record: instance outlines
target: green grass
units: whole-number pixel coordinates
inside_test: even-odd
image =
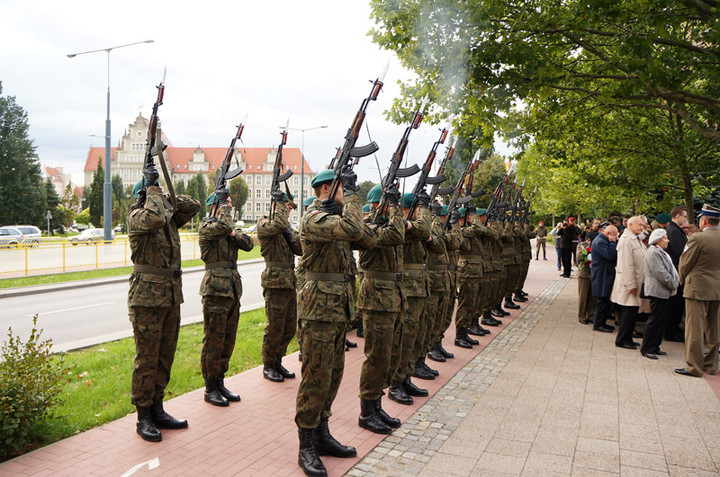
[[[56,409],[55,417],[41,422],[33,432],[37,437],[37,447],[45,445],[124,416],[135,411],[130,402],[131,377],[135,352],[134,342],[132,337],[63,354],[63,359],[69,371],[63,394],[64,403]],[[166,400],[205,386],[200,369],[200,355],[202,347],[203,331],[202,323],[181,327],[170,383],[166,390]],[[229,365],[228,377],[261,364],[262,337],[265,324],[265,314],[263,309],[241,313],[234,352]],[[294,338],[288,349],[289,354],[299,349]],[[243,389],[233,389],[242,396]]]
[[[132,272],[132,266],[110,268],[78,272],[71,272],[27,277],[9,278],[0,280],[0,289],[20,287],[34,285],[41,285],[65,282],[70,281],[92,279],[109,277],[113,276],[128,275]],[[250,259],[261,258],[260,247],[256,245],[251,252],[240,252],[238,259],[241,261]],[[199,259],[187,260],[182,262],[182,268],[199,266],[203,265],[203,261]]]

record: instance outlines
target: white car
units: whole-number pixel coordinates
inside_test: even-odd
[[[26,245],[33,246],[42,242],[42,233],[38,227],[30,225],[15,225],[0,227],[0,248],[14,248],[20,245]]]
[[[83,243],[90,245],[95,242],[102,242],[104,235],[104,229],[100,228],[94,228],[92,229],[87,229],[75,236],[69,238],[68,241],[74,246]],[[111,234],[111,238],[114,239],[116,234],[112,230]]]

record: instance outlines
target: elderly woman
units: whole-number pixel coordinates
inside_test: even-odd
[[[643,356],[650,359],[658,359],[656,355],[665,355],[666,353],[660,350],[660,346],[668,317],[671,310],[669,299],[676,294],[679,283],[679,277],[670,257],[666,250],[669,243],[666,230],[659,228],[652,232],[649,239],[649,245],[644,258],[644,293],[650,300],[650,306],[651,310],[640,350]]]

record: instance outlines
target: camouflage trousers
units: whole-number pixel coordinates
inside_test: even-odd
[[[513,264],[508,267],[508,274],[507,279],[504,285],[504,295],[506,299],[511,299],[512,295],[515,290],[517,282],[520,272],[520,264]]]
[[[393,346],[400,351],[400,355],[397,366],[393,371],[393,376],[392,381],[401,381],[406,377],[410,375],[414,369],[414,355],[415,343],[420,333],[420,323],[426,297],[421,297],[407,296],[407,307],[399,313],[400,326],[396,328],[396,332],[394,336]]]
[[[518,278],[515,289],[519,291],[523,289],[529,270],[530,263],[527,259],[523,259],[522,264],[521,262],[520,269]]]
[[[478,312],[477,304],[480,291],[481,277],[471,277],[469,278],[460,278],[459,293],[457,311],[455,320],[457,328],[466,328],[471,325]]]
[[[331,415],[331,406],[336,396],[343,375],[345,358],[345,350],[346,322],[326,322],[301,319],[298,334],[303,359],[301,368],[302,378],[298,389],[295,422],[299,429],[315,429],[320,423],[321,419],[328,419]]]
[[[205,380],[224,376],[228,369],[230,359],[234,349],[238,327],[240,303],[238,299],[218,296],[204,296],[202,300],[203,308],[203,325],[204,330],[203,345],[201,353],[201,371]]]
[[[440,324],[440,330],[438,340],[442,338],[445,332],[451,326],[453,315],[455,311],[457,294],[457,290],[456,286],[457,282],[457,277],[455,272],[451,272],[450,289],[444,300],[446,305],[442,312],[442,320]]]
[[[271,365],[281,360],[285,355],[289,344],[295,334],[297,326],[297,298],[295,289],[265,288],[262,293],[265,300],[266,325],[263,336],[262,349],[262,360],[264,365]]]
[[[485,277],[488,278],[487,287],[487,293],[485,302],[481,306],[481,311],[489,311],[502,299],[503,295],[501,291],[501,271],[493,271],[485,274]]]
[[[443,334],[451,322],[445,320],[448,316],[447,309],[450,302],[450,291],[446,290],[444,291],[431,291],[431,296],[434,296],[437,303],[434,310],[428,309],[426,313],[430,322],[432,325],[432,329],[429,334],[428,345],[428,352],[432,345],[442,339]],[[451,320],[452,309],[449,316]],[[454,289],[452,295],[454,300]]]
[[[394,334],[399,325],[399,318],[400,312],[388,312],[360,309],[359,311],[362,316],[365,335],[365,341],[364,348],[365,360],[362,365],[360,376],[359,391],[360,400],[374,400],[382,396],[384,388],[389,387],[393,369],[397,367],[400,356],[399,349],[393,346]]]
[[[162,400],[165,389],[170,379],[170,374],[175,354],[179,331],[180,317],[180,305],[169,307],[129,307],[129,319],[132,324],[136,351],[132,376],[131,395],[131,401],[133,405],[143,407],[151,406],[154,400]]]

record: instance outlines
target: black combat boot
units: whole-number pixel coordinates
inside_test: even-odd
[[[382,397],[379,397],[374,401],[376,410],[383,422],[393,429],[401,427],[401,423],[400,419],[391,417],[382,409],[382,405],[381,403]]]
[[[501,322],[503,321],[493,318],[491,312],[487,311],[483,313],[482,324],[483,324],[487,326],[497,326],[503,323]]]
[[[526,292],[520,289],[521,290],[516,291],[516,294],[520,296],[527,297],[528,297],[529,294]]]
[[[425,357],[421,357],[419,360],[421,364],[422,367],[431,374],[435,376],[439,376],[439,371],[436,370],[429,367],[426,362]]]
[[[459,347],[468,349],[472,349],[472,344],[468,341],[468,337],[465,328],[456,327],[456,337],[454,341],[454,344]]]
[[[438,341],[437,346],[438,349],[443,356],[447,359],[452,359],[454,358],[454,354],[444,349],[442,345],[442,341]]]
[[[152,442],[158,442],[162,440],[162,435],[154,423],[151,417],[151,407],[145,407],[137,406],[138,420],[136,426],[137,432],[144,440]]]
[[[357,343],[351,341],[346,338],[345,342],[346,350],[346,351],[350,348],[357,348]]]
[[[232,392],[225,387],[224,382],[224,375],[217,378],[218,391],[225,399],[230,402],[240,402],[241,400],[239,395]]]
[[[428,353],[428,358],[434,361],[439,362],[445,362],[446,358],[439,349],[439,342],[436,342]]]
[[[286,369],[282,364],[281,360],[278,360],[275,364],[275,368],[278,373],[285,379],[291,379],[296,377],[294,372],[292,372]]]
[[[313,436],[313,429],[298,429],[299,439],[300,443],[299,448],[298,464],[307,476],[320,477],[327,477],[327,472],[323,464],[318,455]]]
[[[479,344],[479,342],[468,335],[467,329],[466,327],[463,331],[463,335],[466,341],[472,345],[474,346]]]
[[[265,365],[263,368],[263,374],[264,378],[269,380],[273,382],[283,382],[284,380],[283,376],[279,373],[274,364],[270,365]]]
[[[216,406],[223,406],[221,407],[229,406],[229,402],[219,391],[217,382],[216,378],[213,378],[205,380],[205,387],[204,400],[209,403]]]
[[[416,361],[413,369],[412,376],[420,379],[427,380],[435,380],[435,375],[430,372],[423,367],[422,364],[423,359],[421,358]]]
[[[392,400],[401,404],[406,405],[413,405],[413,399],[406,392],[400,381],[396,381],[391,384],[388,393],[388,397]]]
[[[188,423],[187,420],[180,420],[175,418],[164,411],[162,398],[158,398],[153,403],[151,410],[151,417],[153,422],[157,428],[166,429],[183,429],[188,427]]]
[[[328,424],[328,419],[321,419],[320,425],[317,428],[313,429],[313,438],[318,455],[327,455],[335,457],[346,458],[355,457],[357,453],[356,449],[351,446],[345,446],[341,444],[330,434]]]
[[[381,418],[377,411],[375,400],[361,400],[361,413],[358,420],[358,425],[363,428],[378,434],[391,434],[392,430]]]
[[[512,297],[506,297],[503,307],[505,308],[514,309],[519,309],[522,307],[513,302]]]
[[[485,334],[489,334],[489,331],[481,327],[478,321],[479,321],[477,316],[473,321],[474,321],[467,329],[467,333],[470,335],[480,336],[484,336]]]
[[[526,302],[528,301],[526,297],[520,294],[519,291],[516,291],[514,295],[513,300],[519,302]]]
[[[419,388],[411,381],[410,376],[407,376],[402,382],[402,386],[406,393],[410,396],[424,397],[428,396],[428,390]]]

